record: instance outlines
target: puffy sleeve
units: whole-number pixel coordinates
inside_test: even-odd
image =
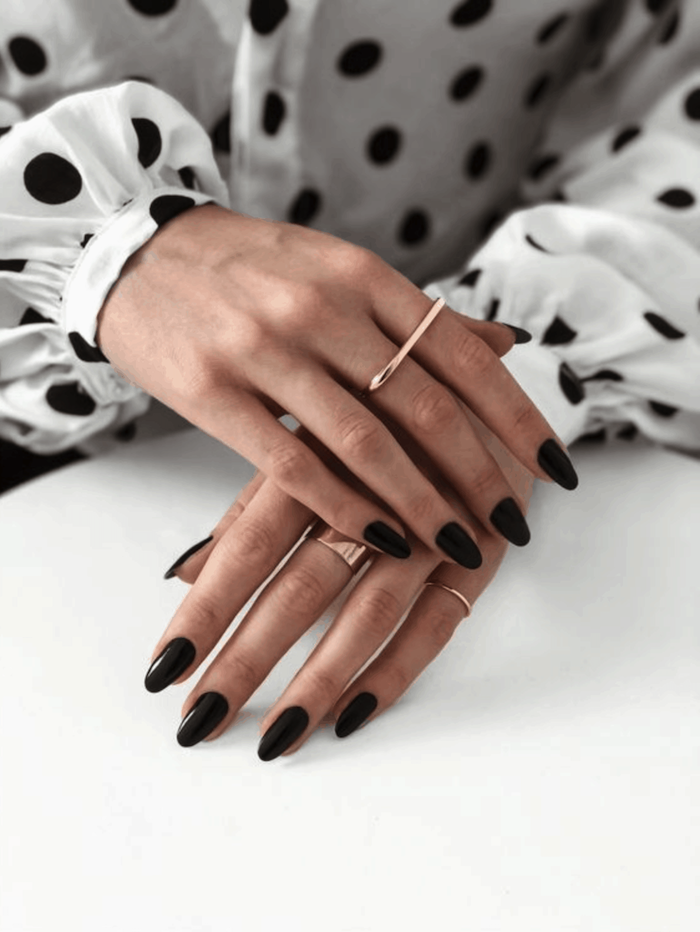
[[[700,454],[700,70],[694,70],[662,96],[641,121],[606,128],[572,149],[547,176],[551,201],[516,211],[498,228],[457,274],[427,287],[431,297],[444,296],[452,308],[472,316],[516,324],[533,333],[533,341],[516,347],[502,360],[567,445],[583,435],[603,439],[609,435],[649,441],[695,455]]]
[[[196,119],[172,96],[142,81],[127,81],[115,86],[70,95],[26,120],[15,103],[0,100],[0,436],[41,455],[55,453],[76,446],[90,453],[90,439],[109,428],[117,430],[147,410],[151,397],[118,375],[95,343],[96,319],[107,295],[127,259],[165,223],[186,209],[212,201],[230,207],[228,191],[215,162],[210,137]]]

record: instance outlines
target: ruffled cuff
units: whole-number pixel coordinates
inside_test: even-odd
[[[700,451],[700,323],[697,312],[697,277],[693,282],[687,270],[699,267],[700,255],[687,242],[657,224],[604,211],[563,204],[547,204],[512,214],[458,274],[431,284],[425,290],[431,298],[444,297],[451,308],[472,317],[515,324],[533,334],[532,342],[515,346],[502,360],[564,443],[612,429],[627,440],[641,434],[656,443],[690,453]]]
[[[0,431],[7,438],[38,453],[53,453],[84,443],[89,449],[88,439],[109,429],[116,430],[149,408],[150,396],[121,377],[95,344],[97,318],[106,297],[129,257],[154,235],[160,226],[186,209],[213,201],[228,208],[229,196],[214,159],[208,134],[175,99],[143,82],[127,82],[116,87],[73,95],[29,120],[14,125],[0,140],[3,167],[0,190]]]

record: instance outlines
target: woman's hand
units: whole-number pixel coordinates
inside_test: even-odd
[[[390,360],[434,303],[426,294],[372,252],[301,225],[256,219],[210,204],[186,211],[168,222],[127,263],[100,312],[97,335],[99,345],[117,371],[200,428],[248,458],[279,487],[340,532],[403,559],[410,553],[401,522],[432,552],[471,569],[480,565],[481,556],[475,543],[477,520],[516,541],[527,533],[523,516],[497,508],[511,493],[503,473],[445,386],[463,400],[535,476],[575,487],[575,473],[548,423],[498,359],[513,346],[514,334],[507,326],[466,318],[445,307],[390,379],[363,404],[358,395]],[[375,411],[397,422],[436,464],[471,512],[463,517],[412,462]],[[337,476],[308,446],[275,419],[288,411],[377,496],[373,501]]]
[[[263,718],[260,731],[265,734],[258,752],[263,761],[296,751],[329,714],[342,738],[371,714],[374,718],[395,703],[444,647],[466,612],[459,598],[439,587],[422,587],[435,568],[440,581],[462,593],[472,605],[489,585],[502,561],[507,545],[503,537],[482,526],[476,535],[485,560],[474,572],[444,562],[418,541],[410,558],[402,563],[378,555],[343,604],[339,614],[290,685]],[[258,473],[214,530],[211,541],[173,572],[193,586],[154,651],[147,681],[151,692],[188,679],[215,647],[231,621],[313,519],[313,514]],[[336,554],[315,540],[305,541],[270,581],[185,701],[177,740],[185,747],[220,736],[234,722],[236,715],[284,654],[317,620],[352,578],[349,568]],[[471,423],[508,477],[515,497],[526,512],[534,479],[468,410]],[[409,614],[390,642],[356,680],[351,681],[391,634],[417,595]],[[433,475],[443,493],[460,509],[455,493]],[[177,638],[188,639],[175,645],[157,664],[153,661]],[[177,664],[177,648],[185,648]]]

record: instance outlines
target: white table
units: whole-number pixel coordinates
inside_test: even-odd
[[[700,917],[700,603],[699,588],[700,462],[647,447],[573,448],[581,485],[574,494],[539,483],[530,514],[533,543],[509,554],[496,580],[442,654],[395,707],[347,739],[338,740],[330,727],[318,730],[297,754],[264,764],[257,758],[258,722],[316,644],[313,631],[293,649],[248,703],[243,720],[217,741],[183,750],[175,740],[182,703],[196,680],[152,696],[142,686],[151,651],[189,587],[161,577],[173,558],[209,532],[253,469],[206,434],[188,430],[68,467],[0,497],[0,669],[2,762],[0,766],[0,928],[5,932],[239,932],[392,932],[430,929],[487,932],[691,932]]]

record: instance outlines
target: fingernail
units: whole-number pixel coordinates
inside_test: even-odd
[[[386,553],[399,559],[405,559],[411,556],[411,548],[407,540],[397,533],[389,526],[385,523],[381,521],[375,521],[367,526],[364,531],[364,539],[369,543],[377,547]]]
[[[567,455],[552,438],[543,443],[538,452],[538,462],[542,469],[556,482],[562,487],[568,490],[574,490],[578,485],[579,480],[572,463]]]
[[[309,721],[308,713],[300,706],[294,706],[285,710],[267,730],[258,747],[258,757],[264,761],[273,760],[290,747],[302,734],[308,725]]]
[[[353,732],[374,712],[378,704],[377,698],[371,692],[364,692],[357,695],[348,705],[343,711],[339,717],[335,726],[335,733],[338,737],[342,738],[347,736]]]
[[[522,328],[508,324],[503,324],[506,326],[514,333],[516,338],[515,343],[518,344],[526,343],[532,340],[532,334]]]
[[[480,551],[476,544],[463,528],[454,521],[445,525],[436,536],[436,544],[453,559],[461,565],[470,569],[477,569],[482,563],[483,559]]]
[[[206,737],[218,726],[228,713],[229,705],[225,697],[220,693],[212,691],[201,695],[189,713],[183,718],[177,733],[177,741],[183,747],[189,747],[193,746]]]
[[[146,675],[144,683],[147,690],[152,693],[160,692],[181,676],[194,660],[196,652],[195,644],[185,637],[177,637],[168,643],[162,652],[152,663]]]
[[[183,564],[193,555],[213,539],[213,536],[210,536],[194,545],[182,554],[171,566],[164,575],[164,579],[171,579],[175,574],[175,570]]]
[[[531,536],[529,528],[523,515],[517,503],[511,496],[504,499],[495,507],[490,516],[491,522],[508,541],[518,546],[523,546],[530,542]]]

